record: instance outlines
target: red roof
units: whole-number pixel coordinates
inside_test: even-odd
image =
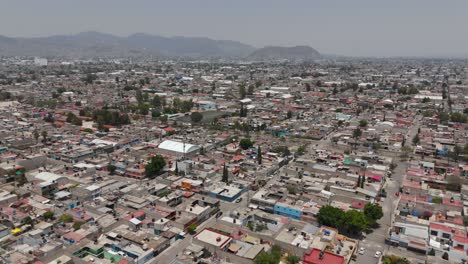
[[[449,233],[451,232],[451,228],[440,224],[435,223],[431,223],[430,225],[430,229],[433,229],[443,231]]]
[[[332,253],[328,252],[323,252],[323,256],[320,259],[320,255],[321,251],[317,249],[311,249],[313,250],[309,253],[305,253],[302,260],[304,264],[344,264],[345,260],[343,256],[336,255]]]
[[[239,161],[244,159],[245,157],[241,155],[238,155],[234,156],[232,160],[235,161]]]
[[[453,236],[452,239],[453,240],[457,242],[458,243],[464,244],[468,244],[468,239],[467,237],[459,236]]]
[[[70,232],[65,234],[64,233],[63,238],[68,240],[72,240],[76,243],[81,241],[81,240],[85,237],[80,234],[75,232]]]
[[[352,203],[351,207],[357,209],[364,209],[365,205],[365,203],[363,202],[356,201]]]
[[[186,192],[182,195],[187,198],[188,198],[194,195],[194,193],[192,192]]]

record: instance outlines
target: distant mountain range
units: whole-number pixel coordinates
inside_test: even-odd
[[[248,57],[249,60],[259,61],[270,60],[290,60],[294,61],[301,60],[315,60],[321,57],[320,53],[314,49],[308,46],[283,47],[268,46],[270,47],[265,47],[257,50],[250,54]]]
[[[225,58],[247,58],[253,60],[279,60],[283,59],[304,60],[319,58],[320,54],[311,47],[301,46],[288,48],[280,47],[269,47],[258,49],[254,47],[240,42],[227,40],[216,40],[198,37],[166,37],[137,33],[126,37],[122,37],[104,33],[90,31],[72,35],[59,35],[46,37],[24,38],[13,38],[0,35],[0,56],[27,56],[83,58],[100,57],[143,57],[147,56],[164,57],[214,58],[218,57]]]

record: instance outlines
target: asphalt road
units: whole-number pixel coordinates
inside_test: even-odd
[[[362,247],[366,250],[363,255],[357,255],[356,263],[378,263],[379,259],[375,257],[376,251],[381,251],[385,255],[391,248],[385,244],[385,238],[387,237],[389,229],[394,221],[394,212],[398,204],[399,198],[394,195],[399,189],[402,184],[407,167],[407,162],[399,160],[398,153],[395,153],[394,162],[397,166],[394,170],[390,178],[387,178],[384,186],[387,193],[387,196],[381,205],[382,205],[384,216],[378,221],[379,227],[373,230],[373,232],[367,235],[359,244],[359,248]],[[406,135],[406,146],[410,145],[412,139],[417,133],[420,123],[421,117],[417,116],[414,123],[409,129]]]

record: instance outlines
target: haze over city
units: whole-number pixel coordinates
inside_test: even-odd
[[[186,36],[239,41],[259,48],[268,45],[283,46],[308,45],[323,53],[350,56],[432,56],[439,57],[468,56],[468,17],[466,13],[468,2],[461,0],[440,1],[436,0],[394,1],[357,0],[349,1],[341,0],[319,1],[297,0],[286,1],[272,0],[251,0],[223,1],[216,0],[184,1],[179,0],[171,1],[124,1],[120,0],[108,1],[68,1],[52,0],[36,1],[31,0],[9,1],[0,1],[0,35],[11,37],[40,37],[63,34],[67,35],[87,31],[96,31],[124,36],[139,32],[165,36]]]

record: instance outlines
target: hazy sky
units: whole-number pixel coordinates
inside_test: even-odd
[[[122,35],[126,35],[139,32],[169,36],[181,35],[236,40],[260,47],[267,45],[309,45],[323,53],[362,56],[437,56],[468,55],[468,0],[273,0],[126,0],[0,0],[0,35],[29,37],[59,34],[71,34],[92,30]]]

